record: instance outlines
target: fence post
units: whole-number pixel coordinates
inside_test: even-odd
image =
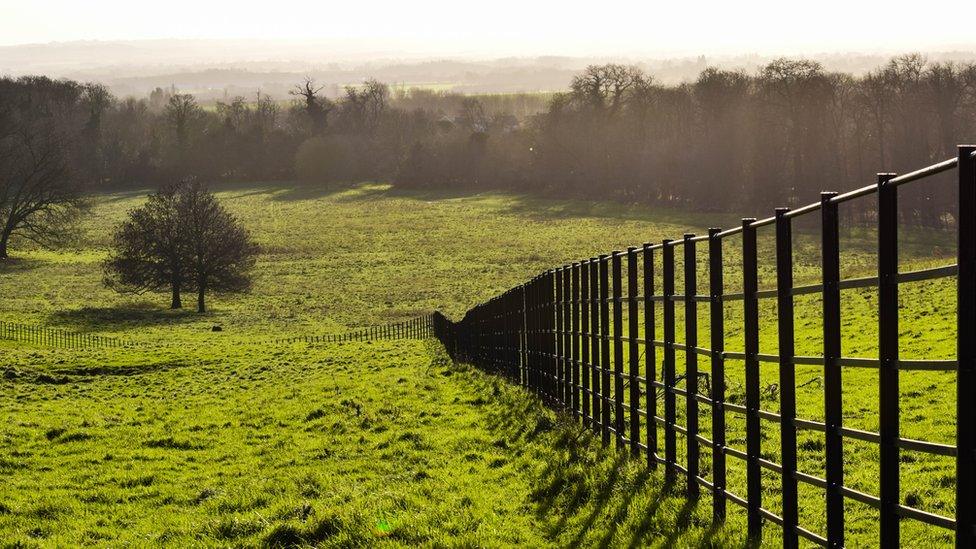
[[[558,397],[558,388],[559,384],[558,371],[559,358],[557,354],[557,332],[555,328],[555,317],[558,307],[554,296],[556,277],[556,272],[554,268],[546,278],[545,311],[546,340],[548,356],[547,366],[550,374],[549,393],[550,405],[557,410],[559,406]]]
[[[572,333],[571,285],[572,265],[567,265],[562,268],[562,294],[563,298],[562,303],[562,358],[563,385],[561,396],[564,410],[572,410],[572,375],[571,371],[572,361],[572,342],[574,337]]]
[[[669,485],[675,482],[676,442],[675,430],[676,406],[674,389],[675,381],[675,311],[673,298],[674,294],[674,250],[672,240],[664,239],[662,250],[662,265],[663,277],[662,286],[664,313],[663,389],[665,414],[664,421],[665,483]]]
[[[539,342],[538,323],[539,319],[538,302],[538,286],[540,278],[537,275],[531,282],[529,288],[529,318],[530,322],[529,329],[529,358],[528,362],[530,385],[530,390],[539,396],[539,386],[538,365],[539,359],[538,348]]]
[[[724,305],[723,301],[724,287],[722,241],[719,228],[710,228],[708,232],[709,252],[709,296],[710,341],[711,353],[710,358],[712,417],[712,471],[713,493],[713,520],[717,523],[724,522],[726,515],[726,500],[725,415],[724,402],[725,398],[724,349]]]
[[[841,323],[839,275],[839,230],[838,205],[830,200],[838,193],[824,192],[821,196],[822,234],[823,332],[826,461],[826,512],[828,545],[841,548],[844,544],[844,506],[842,490],[843,482],[843,441],[840,431],[842,424],[842,374],[839,362],[841,354]]]
[[[689,499],[697,499],[700,493],[698,481],[700,448],[697,438],[699,431],[697,391],[698,384],[697,339],[697,264],[696,245],[693,234],[687,233],[684,236],[684,285],[686,372],[686,431],[687,484],[686,489]]]
[[[540,279],[539,285],[538,304],[540,353],[539,370],[541,378],[541,386],[543,399],[548,405],[552,405],[550,388],[551,380],[550,375],[551,365],[549,321],[548,315],[552,313],[548,305],[552,301],[550,281],[551,271],[546,271]]]
[[[538,395],[539,391],[538,374],[538,345],[539,341],[538,326],[538,284],[539,278],[537,275],[530,283],[528,289],[529,324],[528,329],[528,362],[527,362],[529,385],[530,391]]]
[[[571,283],[572,315],[572,337],[571,360],[572,375],[571,385],[572,389],[571,402],[574,420],[579,422],[580,416],[580,347],[581,339],[580,326],[581,300],[580,285],[581,263],[573,263]]]
[[[760,457],[761,428],[759,412],[761,405],[760,398],[758,353],[759,349],[758,286],[758,266],[756,230],[752,225],[755,219],[747,218],[742,220],[742,244],[744,311],[745,380],[746,406],[747,482],[747,511],[748,533],[751,540],[761,540],[762,518],[760,512],[762,501]]]
[[[611,256],[612,272],[613,348],[614,408],[614,428],[616,436],[616,448],[620,451],[624,446],[624,403],[623,399],[624,387],[624,375],[622,331],[623,320],[622,315],[622,252],[614,251]]]
[[[590,297],[591,317],[591,378],[592,422],[594,431],[602,429],[603,418],[601,417],[602,411],[601,400],[600,352],[600,324],[599,317],[600,313],[599,292],[599,258],[592,258],[590,264],[590,275],[591,293]]]
[[[976,547],[976,502],[972,496],[976,491],[976,408],[973,404],[973,396],[976,392],[976,309],[976,159],[972,158],[976,150],[976,146],[967,145],[958,147],[958,219],[957,337],[957,409],[956,512],[956,534],[955,539],[957,547]]]
[[[564,336],[563,332],[564,320],[562,303],[563,299],[563,269],[560,267],[554,270],[555,287],[554,316],[555,329],[552,337],[555,343],[554,350],[554,360],[555,390],[554,399],[557,409],[563,407],[564,403],[562,397],[564,393],[563,387],[564,381],[562,364],[565,358],[563,351],[563,344]]]
[[[642,260],[643,274],[645,368],[645,405],[646,409],[645,424],[647,446],[646,457],[648,466],[654,470],[657,466],[657,426],[656,422],[657,408],[656,389],[654,385],[656,381],[656,361],[655,324],[653,251],[651,243],[644,243]]]
[[[580,274],[580,311],[581,315],[580,322],[580,329],[581,333],[580,342],[581,349],[580,353],[581,405],[582,422],[584,426],[593,429],[593,425],[590,407],[591,402],[590,383],[591,372],[590,367],[590,342],[591,334],[590,321],[589,272],[590,268],[588,260],[582,260]]]
[[[610,398],[611,388],[611,370],[610,327],[609,288],[609,259],[607,255],[601,255],[599,263],[599,293],[601,356],[600,362],[601,388],[602,444],[607,447],[610,442],[610,425],[612,417]]]
[[[794,349],[794,322],[792,229],[791,219],[786,216],[790,208],[777,208],[775,212],[776,245],[777,309],[778,330],[781,450],[781,479],[783,531],[783,548],[791,549],[798,547],[798,489],[795,474],[797,466],[797,441],[795,419],[796,413]]]
[[[879,311],[879,386],[880,484],[880,547],[898,547],[900,537],[898,507],[900,503],[899,452],[898,444],[899,432],[899,403],[898,346],[899,329],[898,306],[898,245],[897,236],[898,224],[897,187],[887,183],[895,175],[890,173],[879,173],[878,178],[878,241]]]
[[[638,301],[638,272],[637,247],[629,247],[627,251],[627,268],[628,286],[627,290],[628,302],[628,359],[630,434],[630,452],[633,457],[638,457],[640,452],[640,417],[639,412],[640,408],[639,355],[638,340],[639,334]]]

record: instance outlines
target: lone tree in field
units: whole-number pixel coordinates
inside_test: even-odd
[[[218,293],[247,292],[251,286],[250,271],[254,264],[257,248],[252,242],[248,232],[219,202],[214,195],[197,182],[190,182],[181,186],[179,194],[180,227],[184,243],[184,258],[188,274],[197,292],[197,311],[206,312],[205,297],[207,291]]]
[[[105,264],[105,285],[122,293],[140,293],[170,289],[172,294],[171,309],[182,308],[181,291],[186,288],[187,272],[184,260],[185,252],[184,236],[180,232],[180,213],[177,206],[179,193],[184,183],[164,185],[157,193],[151,194],[144,205],[129,212],[129,217],[117,227],[113,239],[113,252]]]
[[[206,312],[205,296],[207,292],[244,292],[250,289],[250,273],[257,249],[246,230],[201,184],[190,180],[164,187],[151,196],[145,205],[130,212],[128,219],[117,228],[114,238],[114,253],[105,263],[106,285],[122,292],[140,293],[168,288],[172,291],[171,308],[181,308],[181,291],[196,291],[198,312]]]

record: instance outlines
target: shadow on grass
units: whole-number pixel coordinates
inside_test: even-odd
[[[6,259],[0,260],[0,275],[23,273],[34,269],[40,264],[36,261],[15,257],[11,257]]]
[[[207,319],[208,313],[198,314],[192,307],[174,310],[161,308],[156,304],[148,301],[112,307],[86,307],[79,309],[60,311],[51,314],[48,319],[49,324],[66,326],[79,331],[102,329],[109,329],[110,331],[139,329],[152,326],[175,325],[189,323]]]
[[[706,523],[699,515],[699,501],[687,500],[678,485],[665,485],[663,471],[648,468],[641,457],[634,458],[612,446],[602,448],[598,438],[564,414],[554,415],[524,391],[498,378],[488,377],[483,388],[494,405],[487,408],[486,426],[496,439],[495,444],[527,459],[532,489],[528,500],[553,545],[564,547],[640,547],[655,543],[667,547],[701,543],[707,545],[713,544],[721,527]]]

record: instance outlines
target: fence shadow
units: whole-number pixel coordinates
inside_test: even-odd
[[[487,408],[486,426],[496,439],[496,444],[517,455],[526,455],[546,466],[530,474],[532,489],[529,499],[537,518],[554,545],[562,547],[641,547],[656,542],[670,547],[694,541],[707,546],[728,537],[704,515],[710,515],[710,503],[687,501],[681,485],[665,485],[663,472],[648,469],[642,457],[634,458],[612,446],[603,449],[598,437],[574,423],[572,418],[547,411],[539,401],[522,390],[492,376],[486,376],[480,389],[491,396],[492,407]]]

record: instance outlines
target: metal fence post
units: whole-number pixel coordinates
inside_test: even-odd
[[[745,367],[747,470],[747,513],[749,537],[754,540],[761,540],[762,520],[760,512],[762,501],[760,456],[761,428],[759,412],[761,405],[760,399],[759,366],[758,358],[759,346],[758,290],[758,266],[756,230],[752,225],[755,219],[747,218],[742,220],[742,252],[743,270]]]
[[[629,247],[627,251],[627,265],[628,327],[628,369],[629,391],[630,447],[631,455],[635,457],[639,456],[640,450],[640,420],[639,359],[639,350],[638,346],[639,330],[638,305],[638,271],[637,248]]]
[[[601,356],[600,360],[601,390],[602,443],[606,447],[610,442],[610,426],[612,419],[610,396],[611,392],[611,362],[610,333],[609,282],[609,259],[607,255],[601,255],[599,262],[599,297],[600,323]]]
[[[611,256],[612,270],[613,348],[614,408],[614,428],[616,436],[616,448],[620,451],[624,446],[624,376],[622,330],[623,325],[622,310],[622,252],[614,251]]]
[[[651,243],[644,243],[642,260],[643,276],[645,366],[645,406],[646,410],[645,425],[647,445],[646,458],[649,467],[656,470],[657,462],[657,427],[656,423],[657,407],[657,392],[654,384],[656,380],[656,361],[654,287],[653,249]]]
[[[663,275],[662,287],[664,314],[663,385],[664,409],[665,407],[664,424],[665,484],[673,484],[675,480],[676,442],[675,428],[676,406],[674,389],[675,381],[675,321],[674,292],[674,248],[670,239],[665,239],[663,243],[662,251]]]
[[[724,402],[725,398],[724,349],[724,304],[722,300],[724,292],[722,238],[717,235],[722,231],[717,228],[710,228],[708,232],[709,252],[709,296],[710,340],[711,354],[710,358],[712,415],[712,471],[713,495],[713,520],[719,523],[726,519],[726,502],[725,491],[726,487],[725,426],[725,415]]]
[[[580,309],[580,345],[581,349],[580,353],[581,405],[582,422],[584,426],[592,429],[594,427],[591,414],[591,404],[590,381],[591,377],[590,362],[590,341],[591,337],[590,318],[590,288],[589,277],[590,265],[588,260],[583,260],[581,264],[580,275],[580,298],[581,302]]]
[[[976,407],[973,403],[973,396],[976,392],[976,160],[972,157],[976,150],[976,146],[968,145],[958,147],[958,212],[957,344],[958,377],[957,382],[957,404],[956,517],[956,547],[976,547],[976,465]]]
[[[572,394],[570,398],[574,420],[578,421],[580,417],[580,370],[581,366],[580,355],[580,345],[581,341],[580,324],[581,303],[580,282],[581,267],[580,263],[573,263],[572,268],[571,289],[572,311],[572,327],[571,366],[572,370],[571,381]]]
[[[842,425],[842,375],[839,359],[841,355],[841,332],[839,248],[839,230],[838,207],[831,199],[838,193],[824,192],[821,196],[822,234],[823,327],[826,463],[826,512],[828,545],[841,548],[844,544],[844,506],[842,489],[843,483],[843,441],[840,430]]]
[[[895,174],[882,173],[878,175],[878,264],[879,372],[880,498],[880,547],[898,547],[900,537],[898,507],[900,503],[899,452],[898,444],[899,432],[899,417],[898,332],[899,328],[898,307],[898,245],[897,236],[898,224],[897,187],[887,183]]]
[[[698,380],[697,343],[697,265],[696,246],[693,233],[684,234],[684,293],[685,323],[686,391],[686,437],[687,483],[686,490],[690,499],[698,499],[700,492],[698,481],[700,448],[697,438],[699,433],[697,390]]]
[[[563,351],[563,341],[564,337],[563,330],[564,320],[562,303],[563,299],[563,272],[562,268],[556,268],[552,274],[555,280],[554,323],[555,330],[551,337],[555,341],[553,358],[555,383],[554,401],[558,409],[563,407],[564,403],[562,397],[564,393],[563,388],[564,382],[562,365],[565,358]]]
[[[590,264],[590,275],[591,293],[590,298],[591,316],[591,378],[592,422],[594,430],[602,429],[603,418],[601,417],[602,411],[601,400],[600,351],[600,317],[599,270],[600,258],[592,258]]]

